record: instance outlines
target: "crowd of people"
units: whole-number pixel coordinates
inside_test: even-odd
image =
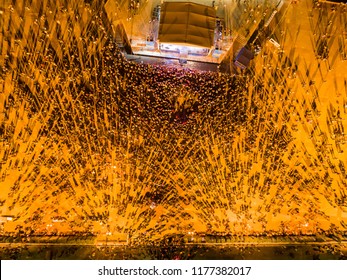
[[[27,44],[16,62],[10,45],[4,69],[5,95],[0,129],[1,135],[1,184],[9,188],[4,204],[26,231],[33,229],[37,232],[75,232],[83,230],[97,234],[120,232],[129,234],[130,238],[145,243],[172,233],[204,232],[215,234],[255,235],[266,232],[270,234],[314,234],[323,230],[339,236],[346,228],[342,213],[346,213],[346,176],[344,156],[346,104],[342,103],[327,106],[321,101],[322,97],[308,70],[305,76],[295,62],[284,54],[275,53],[263,48],[261,69],[253,67],[237,77],[215,72],[204,72],[185,68],[143,64],[127,61],[106,29],[101,16],[89,8],[90,18],[79,37],[60,21],[61,31],[45,37],[50,24],[56,24],[40,17],[37,23],[37,36],[32,37],[33,45]],[[66,17],[79,23],[83,20],[62,10]],[[328,117],[322,121],[319,116],[328,107]],[[51,37],[58,36],[59,43],[50,43]]]

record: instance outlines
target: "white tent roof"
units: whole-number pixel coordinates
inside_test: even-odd
[[[214,45],[214,34],[216,18],[216,12],[215,8],[199,4],[187,2],[164,2],[161,7],[159,34],[159,41],[162,43],[178,43],[205,47],[209,48]]]

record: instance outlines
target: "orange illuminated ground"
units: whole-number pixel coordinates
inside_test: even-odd
[[[251,235],[260,233],[313,234],[324,232],[340,233],[347,228],[347,135],[347,71],[347,20],[344,6],[322,5],[316,9],[308,0],[287,5],[284,13],[271,34],[281,45],[280,51],[267,41],[248,70],[238,76],[135,64],[125,60],[112,41],[112,34],[104,20],[100,3],[89,5],[77,0],[69,2],[69,6],[64,6],[65,1],[33,0],[30,6],[13,5],[7,0],[0,9],[0,143],[0,214],[14,216],[13,220],[4,222],[3,232],[12,232],[21,227],[26,231],[50,233],[92,232],[104,236],[108,233],[118,235],[125,234],[133,238],[156,239],[171,233],[206,232]],[[322,44],[322,38],[326,38],[327,60],[316,57],[315,49]]]

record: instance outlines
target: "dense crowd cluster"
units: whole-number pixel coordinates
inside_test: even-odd
[[[346,115],[346,105],[341,103],[329,106],[324,127],[320,118],[321,110],[327,110],[321,102],[322,94],[307,73],[302,76],[295,61],[284,54],[273,53],[265,48],[262,52],[263,65],[261,69],[252,68],[238,76],[172,67],[149,65],[127,61],[107,29],[102,16],[103,11],[87,5],[73,5],[64,9],[48,1],[55,18],[51,18],[43,13],[33,20],[31,41],[26,39],[24,27],[17,34],[16,24],[10,24],[7,31],[1,38],[7,52],[2,70],[3,92],[0,132],[1,142],[0,156],[1,160],[0,177],[2,206],[13,216],[18,227],[25,232],[62,232],[125,233],[139,242],[160,238],[168,234],[205,232],[216,234],[254,235],[261,234],[314,234],[326,231],[338,236],[347,226],[342,216],[335,219],[336,212],[345,213],[347,204],[345,160],[343,156],[346,139],[343,120]],[[22,10],[13,8],[11,20],[22,22],[17,13]],[[301,96],[300,85],[308,91],[306,96]],[[26,16],[22,26],[32,25]],[[10,39],[15,33],[18,37],[18,43]]]

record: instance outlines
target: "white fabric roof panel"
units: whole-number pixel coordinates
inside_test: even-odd
[[[164,2],[161,7],[159,34],[159,41],[162,43],[183,43],[189,45],[195,45],[210,48],[214,43],[214,33],[216,21],[216,12],[215,8],[199,4],[188,2]]]

